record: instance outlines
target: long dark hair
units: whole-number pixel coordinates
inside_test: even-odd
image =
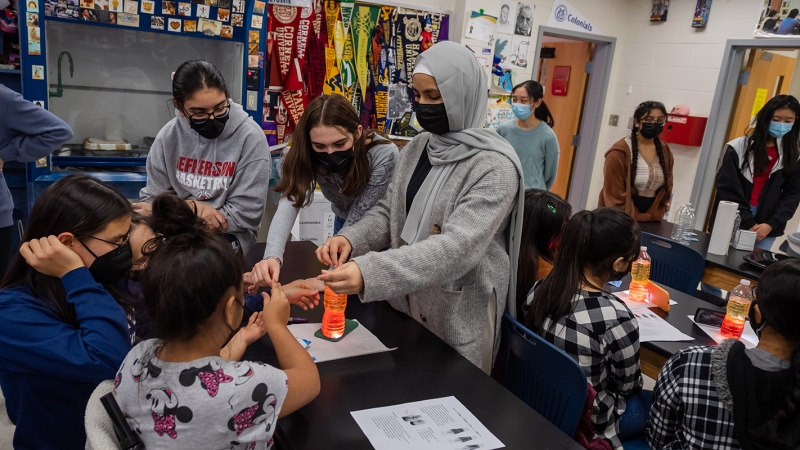
[[[634,122],[631,132],[631,154],[630,185],[632,196],[638,196],[638,192],[635,186],[635,182],[638,163],[638,141],[637,137],[639,129]],[[663,206],[669,201],[671,194],[668,187],[667,177],[671,176],[668,170],[662,143],[657,135],[654,139],[658,160],[665,178],[665,183],[663,188],[668,190],[662,200],[660,206]],[[634,119],[641,120],[647,116],[652,109],[659,109],[667,117],[667,112],[664,104],[656,101],[645,101],[638,105],[634,112]]]
[[[536,189],[527,189],[525,193],[525,199],[522,235],[518,265],[517,286],[517,307],[518,317],[522,317],[522,307],[530,290],[536,281],[540,257],[551,264],[555,262],[557,249],[562,232],[572,213],[571,205],[556,194],[547,191]]]
[[[242,297],[243,261],[219,233],[208,230],[205,226],[182,201],[173,195],[160,195],[154,201],[152,206],[154,219],[150,223],[157,235],[146,254],[149,258],[141,280],[145,306],[152,320],[156,336],[166,342],[177,340],[188,340],[196,335],[200,327],[215,311],[220,301],[232,294]]]
[[[756,300],[764,322],[776,332],[796,345],[800,343],[800,329],[797,325],[797,319],[800,315],[800,300],[796,297],[800,289],[800,259],[790,259],[770,265],[764,272],[759,282]],[[800,345],[791,354],[792,385],[787,386],[787,393],[784,404],[778,412],[757,429],[755,434],[761,436],[776,447],[788,445],[779,431],[781,426],[800,413],[800,365]]]
[[[572,313],[572,301],[583,283],[601,291],[604,286],[593,286],[584,273],[587,271],[597,277],[608,281],[614,272],[613,264],[619,257],[632,262],[639,254],[640,246],[640,227],[634,219],[618,209],[607,207],[591,211],[581,211],[571,218],[565,228],[557,258],[553,270],[537,290],[535,298],[526,316],[526,325],[535,330],[540,329],[548,316],[555,320]]]
[[[762,174],[769,165],[769,157],[767,151],[767,144],[771,137],[768,130],[774,114],[777,110],[787,108],[793,111],[797,117],[790,132],[783,136],[782,140],[783,162],[783,169],[786,174],[791,173],[797,165],[800,130],[800,102],[794,97],[790,95],[777,95],[768,101],[756,115],[756,126],[746,131],[748,138],[748,144],[744,154],[742,167],[750,168],[754,175]]]
[[[512,95],[518,88],[524,88],[527,92],[529,97],[535,102],[544,98],[544,93],[543,86],[539,83],[533,80],[528,80],[514,86],[512,90]],[[552,128],[554,125],[554,119],[549,109],[543,99],[539,106],[534,111],[534,116],[545,123]]]
[[[350,102],[340,95],[324,95],[314,99],[305,110],[293,134],[292,148],[287,154],[283,164],[281,181],[274,189],[293,202],[295,207],[307,206],[312,202],[312,196],[306,194],[316,189],[318,169],[312,159],[313,150],[309,132],[316,126],[323,125],[337,128],[341,133],[356,135],[360,124],[360,118]],[[341,189],[342,195],[357,196],[365,190],[371,174],[371,156],[368,151],[376,144],[377,130],[364,130],[359,138],[353,142],[353,161],[344,177],[344,184]]]
[[[26,242],[48,236],[69,232],[77,236],[90,236],[103,230],[109,223],[132,215],[131,204],[120,194],[96,179],[82,174],[75,174],[60,179],[45,189],[37,199],[31,211],[21,242]],[[65,323],[77,327],[78,323],[74,307],[66,301],[66,292],[60,279],[40,273],[30,266],[18,252],[1,284],[0,289],[18,286],[26,286],[34,296],[48,307]],[[130,314],[127,302],[111,286],[104,286]]]
[[[204,60],[190,60],[181,64],[175,72],[172,81],[172,90],[175,106],[182,110],[184,103],[200,90],[208,88],[217,89],[224,93],[227,99],[230,95],[226,83],[220,71],[212,64]]]

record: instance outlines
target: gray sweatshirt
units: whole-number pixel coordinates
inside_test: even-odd
[[[346,196],[341,193],[339,187],[344,185],[342,177],[338,174],[318,173],[316,179],[322,193],[331,203],[331,210],[339,217],[346,219],[344,226],[349,226],[357,222],[380,200],[384,197],[387,188],[393,177],[396,162],[398,158],[398,148],[391,142],[387,141],[372,147],[369,151],[371,158],[371,175],[365,190],[357,196]],[[283,263],[284,248],[300,209],[293,206],[293,202],[282,196],[275,215],[270,226],[264,258],[275,256]]]
[[[237,238],[245,255],[255,240],[265,206],[271,167],[269,149],[263,130],[254,122],[241,106],[231,101],[230,117],[223,132],[217,139],[207,140],[192,129],[185,118],[177,116],[164,126],[156,137],[147,159],[147,183],[140,193],[141,201],[149,203],[158,195],[164,192],[173,192],[183,199],[200,201],[218,210],[227,218],[228,232]]]

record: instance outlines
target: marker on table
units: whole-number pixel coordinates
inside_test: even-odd
[[[308,323],[308,319],[299,317],[290,317],[288,323],[289,325],[294,324]]]

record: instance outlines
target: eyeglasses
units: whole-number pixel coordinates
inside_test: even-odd
[[[206,112],[194,114],[190,114],[184,110],[184,114],[195,124],[201,124],[211,119],[222,118],[226,117],[229,113],[230,109],[230,105],[229,103],[222,106],[216,107],[212,113],[206,113]]]
[[[120,243],[113,242],[96,237],[95,236],[87,235],[79,236],[82,238],[87,238],[96,240],[113,245],[118,248],[128,244],[130,237],[131,233],[130,231],[123,237],[123,241]],[[90,248],[81,242],[85,249],[88,250],[91,255],[96,258],[98,257]]]
[[[652,117],[646,117],[642,119],[641,120],[642,123],[656,123],[660,125],[664,125],[667,121],[667,117],[663,116],[658,118],[657,119]]]

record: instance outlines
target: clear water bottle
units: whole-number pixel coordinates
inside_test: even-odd
[[[736,215],[734,221],[734,225],[731,238],[730,245],[734,245],[735,243],[736,233],[739,229],[741,224],[741,218],[739,210],[738,212],[737,210]]]
[[[692,206],[691,202],[679,207],[675,214],[675,224],[672,229],[672,240],[682,242],[686,240],[686,235],[694,230],[694,213],[691,212]]]
[[[695,236],[695,231],[694,233],[696,220],[695,209],[691,207],[691,203],[687,203],[687,212],[684,218],[685,221],[684,226],[684,240],[687,241],[691,238]]]
[[[651,259],[647,252],[647,247],[643,246],[640,249],[640,255],[638,259],[632,263],[631,273],[632,279],[629,289],[629,296],[631,300],[641,302],[647,300],[648,296],[648,291],[647,286],[649,279],[651,263]]]
[[[749,280],[742,279],[739,284],[731,293],[727,306],[727,311],[720,330],[722,336],[729,338],[738,339],[741,337],[753,298]]]

